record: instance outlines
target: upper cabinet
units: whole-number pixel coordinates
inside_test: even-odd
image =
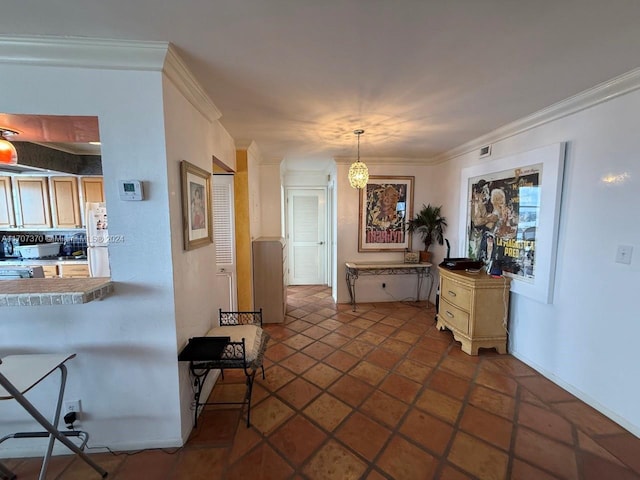
[[[20,228],[47,228],[52,226],[51,222],[50,207],[48,189],[48,182],[46,177],[16,176],[13,183],[15,200],[14,208],[18,219],[17,226]]]
[[[53,222],[53,227],[58,228],[80,228],[82,225],[80,213],[80,203],[79,198],[78,185],[76,177],[54,176],[50,178],[51,203]]]
[[[84,203],[89,202],[104,202],[103,177],[81,177],[80,181],[81,181],[82,198]]]
[[[13,207],[11,177],[0,177],[0,227],[6,228],[16,227],[15,217]]]

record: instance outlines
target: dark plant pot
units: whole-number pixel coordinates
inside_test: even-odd
[[[420,262],[423,263],[429,263],[431,260],[432,253],[428,251],[420,251]]]

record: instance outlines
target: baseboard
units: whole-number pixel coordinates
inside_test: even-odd
[[[595,409],[636,436],[640,438],[640,426],[634,425],[627,421],[625,418],[621,417],[604,406],[587,394],[572,385],[567,383],[528,358],[516,351],[510,351],[509,353],[527,365],[535,370],[546,378],[570,393],[582,401]]]

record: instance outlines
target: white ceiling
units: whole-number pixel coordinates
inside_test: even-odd
[[[428,159],[550,105],[640,66],[640,2],[631,0],[371,0],[161,0],[10,0],[3,2],[0,17],[0,32],[9,35],[55,35],[172,42],[222,113],[221,122],[239,145],[255,141],[267,160],[327,159],[336,156],[355,156],[356,143],[352,130],[362,127],[361,156]]]

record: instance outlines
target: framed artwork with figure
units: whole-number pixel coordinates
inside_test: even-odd
[[[414,176],[370,176],[367,185],[360,192],[358,242],[358,252],[406,251],[411,249],[411,235],[406,233],[406,223],[413,215],[413,196]]]
[[[181,161],[182,202],[183,225],[184,239],[184,250],[190,250],[204,246],[213,242],[212,213],[211,186],[211,174],[205,170],[198,167],[186,161]]]

